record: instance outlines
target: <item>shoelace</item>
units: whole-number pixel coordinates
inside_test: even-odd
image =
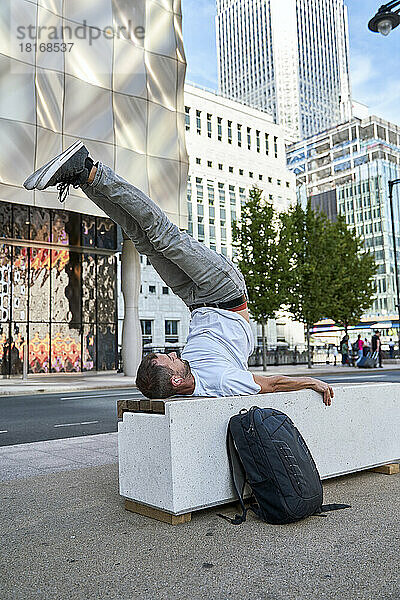
[[[79,188],[80,184],[79,182],[76,182],[76,174],[74,174],[74,176],[67,178],[63,181],[57,184],[58,196],[60,203],[62,203],[65,201],[69,194],[69,189],[71,185],[76,189]]]

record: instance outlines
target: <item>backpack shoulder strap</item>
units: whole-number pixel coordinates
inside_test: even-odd
[[[331,504],[322,505],[321,507],[321,511],[322,513],[337,510],[348,508],[351,508],[351,505],[346,504],[342,504],[333,503]]]
[[[351,508],[351,505],[346,504],[342,504],[332,503],[333,504],[329,504],[323,505],[312,516],[324,517],[328,516],[324,513],[328,512],[342,509]]]
[[[248,509],[245,508],[243,497],[244,489],[246,482],[246,474],[243,466],[235,446],[233,438],[228,424],[226,443],[229,466],[233,485],[242,510],[242,515],[235,515],[234,520],[225,515],[219,514],[217,515],[229,521],[231,524],[238,525],[245,521]]]

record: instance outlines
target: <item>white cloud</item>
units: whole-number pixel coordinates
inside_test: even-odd
[[[400,81],[396,74],[391,76],[383,70],[379,61],[374,61],[367,55],[362,55],[354,52],[351,57],[351,74],[352,92],[353,98],[367,105],[371,113],[400,125],[400,108],[399,104],[400,92]]]
[[[374,73],[373,64],[370,57],[363,55],[359,55],[354,53],[351,57],[351,63],[350,61],[351,71],[351,81],[353,89],[362,86],[370,81],[374,77]]]

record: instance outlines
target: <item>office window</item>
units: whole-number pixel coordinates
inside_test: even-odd
[[[203,203],[203,191],[202,178],[198,177],[196,177],[196,190],[197,202],[201,203],[202,201]]]
[[[207,134],[210,139],[212,136],[212,125],[211,121],[212,115],[208,113],[207,114]]]
[[[243,169],[239,169],[239,175],[243,175],[244,172]]]
[[[278,158],[278,139],[275,135],[274,137],[274,148],[275,158]]]
[[[164,286],[162,288],[162,294],[164,295],[168,295],[169,293],[169,288]]]
[[[174,343],[178,342],[178,325],[179,321],[177,320],[165,320],[165,342],[168,343]]]
[[[286,183],[286,187],[289,188],[290,186],[290,182],[287,181]]]
[[[189,131],[190,129],[190,107],[185,106],[185,127],[186,131]]]
[[[201,112],[200,110],[196,110],[196,122],[197,134],[201,135]]]
[[[256,150],[259,154],[260,150],[260,131],[258,130],[256,130]]]
[[[247,142],[248,150],[251,150],[251,128],[249,127],[247,127]]]
[[[142,340],[143,345],[152,343],[153,325],[153,321],[151,320],[141,320],[140,322],[141,326]]]
[[[212,181],[208,181],[207,183],[207,187],[208,201],[210,206],[213,206],[214,204],[214,185]],[[211,217],[211,213],[210,211],[210,215]],[[210,210],[211,212],[211,207]]]
[[[233,173],[234,170],[232,166],[229,166],[229,173]]]
[[[260,181],[263,180],[263,175],[261,174],[260,173],[258,177]]]
[[[265,133],[265,149],[266,155],[269,155],[269,134],[267,133]]]
[[[281,186],[281,180],[279,179],[277,179],[277,185],[280,186]]]
[[[222,119],[221,117],[217,117],[217,124],[218,132],[217,130],[218,137],[218,141],[222,141]]]
[[[223,170],[223,164],[219,163],[218,165],[218,169],[221,170]]]
[[[228,143],[231,144],[232,142],[232,121],[229,121],[228,119],[227,133],[228,131]]]
[[[253,178],[253,172],[249,172],[249,177],[252,178]]]
[[[209,161],[207,161],[207,166],[211,168],[212,166],[212,161],[207,160]]]
[[[201,164],[201,158],[198,158],[197,156],[196,160],[196,164]]]
[[[268,179],[268,183],[272,183],[272,177],[269,176]]]
[[[219,200],[220,206],[226,205],[225,204],[225,195],[224,184],[222,183],[218,183],[218,190]]]
[[[149,293],[156,293],[156,286],[154,285],[149,285]]]
[[[241,130],[242,126],[241,124],[237,124],[237,138],[238,146],[241,147],[242,143],[242,134]]]

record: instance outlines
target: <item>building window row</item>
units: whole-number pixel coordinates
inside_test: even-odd
[[[254,135],[251,127],[246,126],[246,131],[245,129],[247,149],[252,151]],[[213,130],[212,120],[213,116],[211,113],[206,113],[206,129],[208,138],[212,138]],[[217,115],[217,141],[223,141],[223,118]],[[243,125],[237,122],[236,129],[237,146],[242,147],[243,137],[242,139]],[[196,109],[196,133],[202,135],[202,125],[201,110]],[[255,149],[257,153],[261,153],[261,131],[256,129],[255,132]],[[190,123],[191,125],[190,114],[191,108],[185,105],[185,127],[186,131],[190,131]],[[231,120],[227,120],[226,137],[228,143],[232,144],[233,137]],[[278,136],[272,136],[273,152],[275,158],[278,158]],[[265,142],[264,151],[266,155],[270,155],[270,141],[269,134],[265,132]]]
[[[207,159],[207,167],[212,169],[213,165],[213,161]],[[244,169],[238,167],[238,173],[240,176],[244,176]],[[200,157],[196,157],[195,161],[197,165],[201,165],[202,161]],[[218,170],[223,171],[224,167],[223,163],[218,163]],[[228,169],[229,173],[234,174],[234,167],[229,165]],[[249,178],[254,179],[254,172],[250,171],[248,173]],[[276,181],[277,186],[282,186],[282,180],[278,179]],[[263,182],[263,175],[258,173],[258,180]],[[267,176],[268,183],[273,183],[272,176]],[[286,188],[290,188],[290,182],[286,180]],[[191,194],[191,184],[190,186],[190,196]]]
[[[157,290],[156,285],[154,284],[149,284],[148,287],[148,293],[151,294],[156,294]],[[166,286],[162,286],[161,292],[162,290],[162,295],[168,295],[169,293],[169,288]],[[140,293],[143,293],[143,285],[141,285],[140,288]],[[147,264],[150,265],[149,261]]]
[[[164,343],[167,344],[174,343],[178,343],[179,339],[179,320],[173,319],[164,319]],[[140,324],[141,324],[142,342],[143,346],[148,345],[152,345],[154,337],[154,320],[150,319],[141,319]]]

